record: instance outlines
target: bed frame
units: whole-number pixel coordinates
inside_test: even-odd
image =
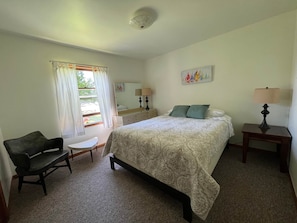
[[[192,211],[190,203],[190,197],[181,192],[169,186],[150,176],[133,167],[117,158],[116,157],[115,155],[114,155],[110,157],[110,161],[111,169],[115,171],[114,163],[116,163],[126,169],[129,170],[140,177],[156,186],[160,189],[182,202],[183,206],[183,218],[189,222],[192,222]]]

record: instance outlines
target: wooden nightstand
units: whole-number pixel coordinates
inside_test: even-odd
[[[276,126],[270,126],[270,128],[265,131],[265,132],[260,129],[258,124],[244,124],[243,129],[242,127],[243,139],[243,154],[242,163],[246,163],[248,147],[249,147],[249,140],[257,140],[275,143],[277,144],[277,148],[279,153],[280,153],[280,171],[283,172],[288,172],[288,157],[291,147],[291,142],[292,138],[290,133],[286,127]]]

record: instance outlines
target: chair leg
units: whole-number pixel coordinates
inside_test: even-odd
[[[67,157],[65,160],[70,171],[71,174],[72,172],[72,171],[69,160]]]
[[[114,159],[113,157],[110,157],[110,165],[112,170],[115,170]]]
[[[41,182],[44,192],[44,194],[47,195],[45,182],[44,179],[43,173],[41,173],[40,175],[39,173],[40,181]]]
[[[24,177],[23,176],[19,176],[18,190],[18,192],[20,192],[22,187],[23,179]]]
[[[91,159],[93,163],[93,159],[92,150],[90,150],[91,158]]]

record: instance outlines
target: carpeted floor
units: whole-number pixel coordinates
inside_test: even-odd
[[[58,223],[62,222],[75,223],[85,222],[90,223],[94,222],[133,223],[182,223],[186,222],[182,217],[182,207],[181,203],[128,171],[116,165],[116,171],[111,171],[108,157],[101,158],[101,149],[94,153],[94,162],[92,163],[89,153],[84,154],[71,161],[73,171],[72,175],[67,168],[61,168],[46,178],[48,196],[44,196],[42,186],[24,184],[21,193],[17,193],[17,180],[13,180],[10,202],[10,223],[19,223],[23,222],[38,223],[47,222]],[[292,223],[297,222],[297,215],[295,197],[288,174],[280,173],[276,153],[254,150],[249,151],[246,165],[241,162],[241,149],[229,147],[223,154],[213,174],[214,177],[221,186],[221,191],[205,223]],[[199,223],[204,222],[194,215],[193,222]]]

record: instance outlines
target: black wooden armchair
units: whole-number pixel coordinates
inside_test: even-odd
[[[19,180],[18,189],[20,193],[20,191],[23,183],[37,184],[41,184],[43,188],[45,195],[47,194],[44,178],[54,171],[60,167],[68,167],[71,174],[72,172],[68,157],[69,153],[67,150],[63,150],[63,139],[61,138],[47,139],[40,131],[36,131],[22,137],[14,139],[7,140],[3,141],[7,151],[12,161],[16,167],[16,172],[18,176]],[[33,175],[39,175],[39,180],[35,182],[36,181],[25,181],[23,176],[31,176]],[[67,165],[55,165],[65,160]]]

